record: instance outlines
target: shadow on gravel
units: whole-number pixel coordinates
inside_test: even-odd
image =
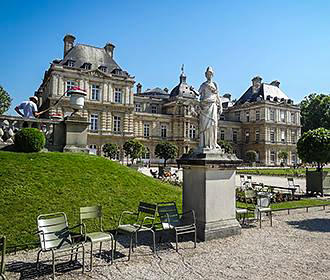
[[[9,263],[6,267],[6,271],[13,274],[12,275],[16,278],[14,279],[37,279],[44,276],[48,275],[52,275],[52,267],[51,265],[47,265],[43,263],[40,264],[40,271],[38,272],[36,267],[36,263],[32,263],[19,261]],[[56,265],[56,273],[62,273],[79,269],[81,273],[81,264],[78,262],[68,262],[62,263],[58,262]]]
[[[330,232],[330,219],[321,219],[317,218],[315,219],[311,219],[295,221],[288,221],[287,224],[292,226],[295,228],[309,231],[316,232]]]

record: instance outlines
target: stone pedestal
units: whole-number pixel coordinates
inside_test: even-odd
[[[200,240],[205,241],[217,238],[221,238],[233,235],[240,234],[241,228],[236,219],[236,207],[235,182],[236,166],[242,162],[234,155],[230,155],[226,154],[220,150],[208,150],[204,149],[197,154],[189,155],[184,155],[177,161],[183,168],[183,211],[194,210],[196,215],[198,236]]]
[[[87,147],[87,136],[88,128],[90,123],[87,120],[87,118],[82,117],[78,115],[74,115],[74,116],[68,118],[64,121],[66,130],[65,141],[65,146],[63,150],[65,152],[84,152],[88,153],[89,151]]]

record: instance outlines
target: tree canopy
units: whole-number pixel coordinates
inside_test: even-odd
[[[107,157],[111,159],[115,159],[116,157],[116,155],[118,151],[118,145],[113,143],[108,143],[104,144],[102,149],[105,157]]]
[[[300,158],[303,162],[312,164],[317,162],[318,170],[321,170],[324,165],[330,162],[330,130],[323,128],[317,128],[319,129],[312,130],[305,132],[299,140],[297,144],[297,148],[298,154]]]
[[[9,93],[5,91],[5,90],[0,84],[0,115],[2,114],[8,110],[11,104],[12,99],[10,97]]]
[[[231,143],[225,140],[220,140],[219,139],[218,144],[221,148],[225,150],[226,153],[230,153],[230,155],[233,151],[233,148]]]
[[[252,163],[255,162],[256,162],[257,156],[257,155],[256,151],[252,150],[250,150],[246,152],[245,155],[247,161]]]
[[[145,150],[145,148],[143,144],[138,140],[134,139],[135,140],[131,139],[131,140],[126,141],[123,146],[124,152],[125,150],[125,155],[130,157],[133,165],[135,159],[141,157]]]
[[[330,95],[313,93],[305,97],[303,101],[300,103],[302,131],[305,132],[322,127],[327,128],[325,129],[330,129]]]
[[[178,150],[177,146],[169,142],[162,142],[158,144],[157,143],[155,150],[155,155],[160,158],[164,159],[164,168],[166,165],[166,163],[168,159],[172,159],[176,158]]]

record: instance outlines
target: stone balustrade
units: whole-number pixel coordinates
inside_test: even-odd
[[[34,127],[40,129],[44,134],[46,139],[46,143],[45,147],[49,150],[60,151],[63,149],[63,145],[65,140],[65,135],[63,127],[63,121],[57,120],[42,119],[30,118],[24,118],[16,116],[0,115],[0,149],[7,146],[14,144],[14,136],[21,128],[26,127]]]

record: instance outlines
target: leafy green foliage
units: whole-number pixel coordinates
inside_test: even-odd
[[[107,157],[111,159],[117,158],[116,157],[116,155],[118,151],[118,145],[113,143],[108,143],[104,144],[102,149],[105,157]]]
[[[15,134],[14,141],[16,151],[25,152],[39,152],[45,145],[45,137],[44,135],[39,129],[35,128],[23,128]]]
[[[247,161],[251,163],[256,162],[257,154],[255,151],[251,150],[249,152],[248,150],[245,154],[245,157]]]
[[[158,144],[157,143],[155,150],[155,155],[158,157],[162,159],[164,159],[164,168],[166,165],[166,163],[168,159],[175,159],[177,155],[178,151],[178,149],[176,145],[169,142],[162,142]]]
[[[226,153],[230,153],[230,155],[233,151],[233,148],[231,143],[225,140],[220,140],[219,139],[218,144],[221,148],[225,150]]]
[[[116,162],[100,157],[91,156],[86,154],[66,153],[17,153],[0,151],[0,203],[1,207],[0,224],[0,233],[7,236],[9,245],[26,243],[36,241],[36,217],[40,214],[64,211],[67,215],[70,226],[76,225],[79,221],[79,208],[85,206],[101,205],[103,209],[105,230],[116,228],[121,212],[125,210],[135,211],[140,201],[155,203],[163,201],[175,201],[180,209],[182,204],[181,199],[182,195],[181,189],[144,175],[130,168],[123,166]]]
[[[325,129],[330,129],[330,95],[318,94],[314,93],[304,98],[300,105],[301,111],[301,117],[302,131],[305,132],[322,127],[327,128]]]
[[[131,139],[124,143],[123,148],[125,152],[125,155],[130,157],[133,165],[134,161],[134,160],[142,156],[142,155],[145,151],[145,147],[144,146],[140,141],[135,139]]]
[[[318,167],[318,170],[321,170],[324,165],[330,162],[330,130],[323,128],[320,128],[306,132],[305,132],[299,140],[297,144],[297,148],[298,154],[302,161],[308,163],[317,163]]]
[[[288,168],[282,169],[284,168],[279,169],[275,169],[271,168],[273,169],[258,169],[238,170],[237,173],[240,174],[255,174],[260,175],[279,176],[292,176],[305,175],[306,171],[305,168],[295,168],[297,169]],[[325,168],[326,171],[330,172],[330,168]],[[314,169],[310,169],[308,170],[312,170]]]
[[[288,151],[284,150],[281,150],[278,154],[278,158],[279,158],[283,160],[287,160],[288,156]]]
[[[11,99],[9,95],[1,85],[0,88],[0,115],[7,111],[9,108],[11,104],[12,99]]]

